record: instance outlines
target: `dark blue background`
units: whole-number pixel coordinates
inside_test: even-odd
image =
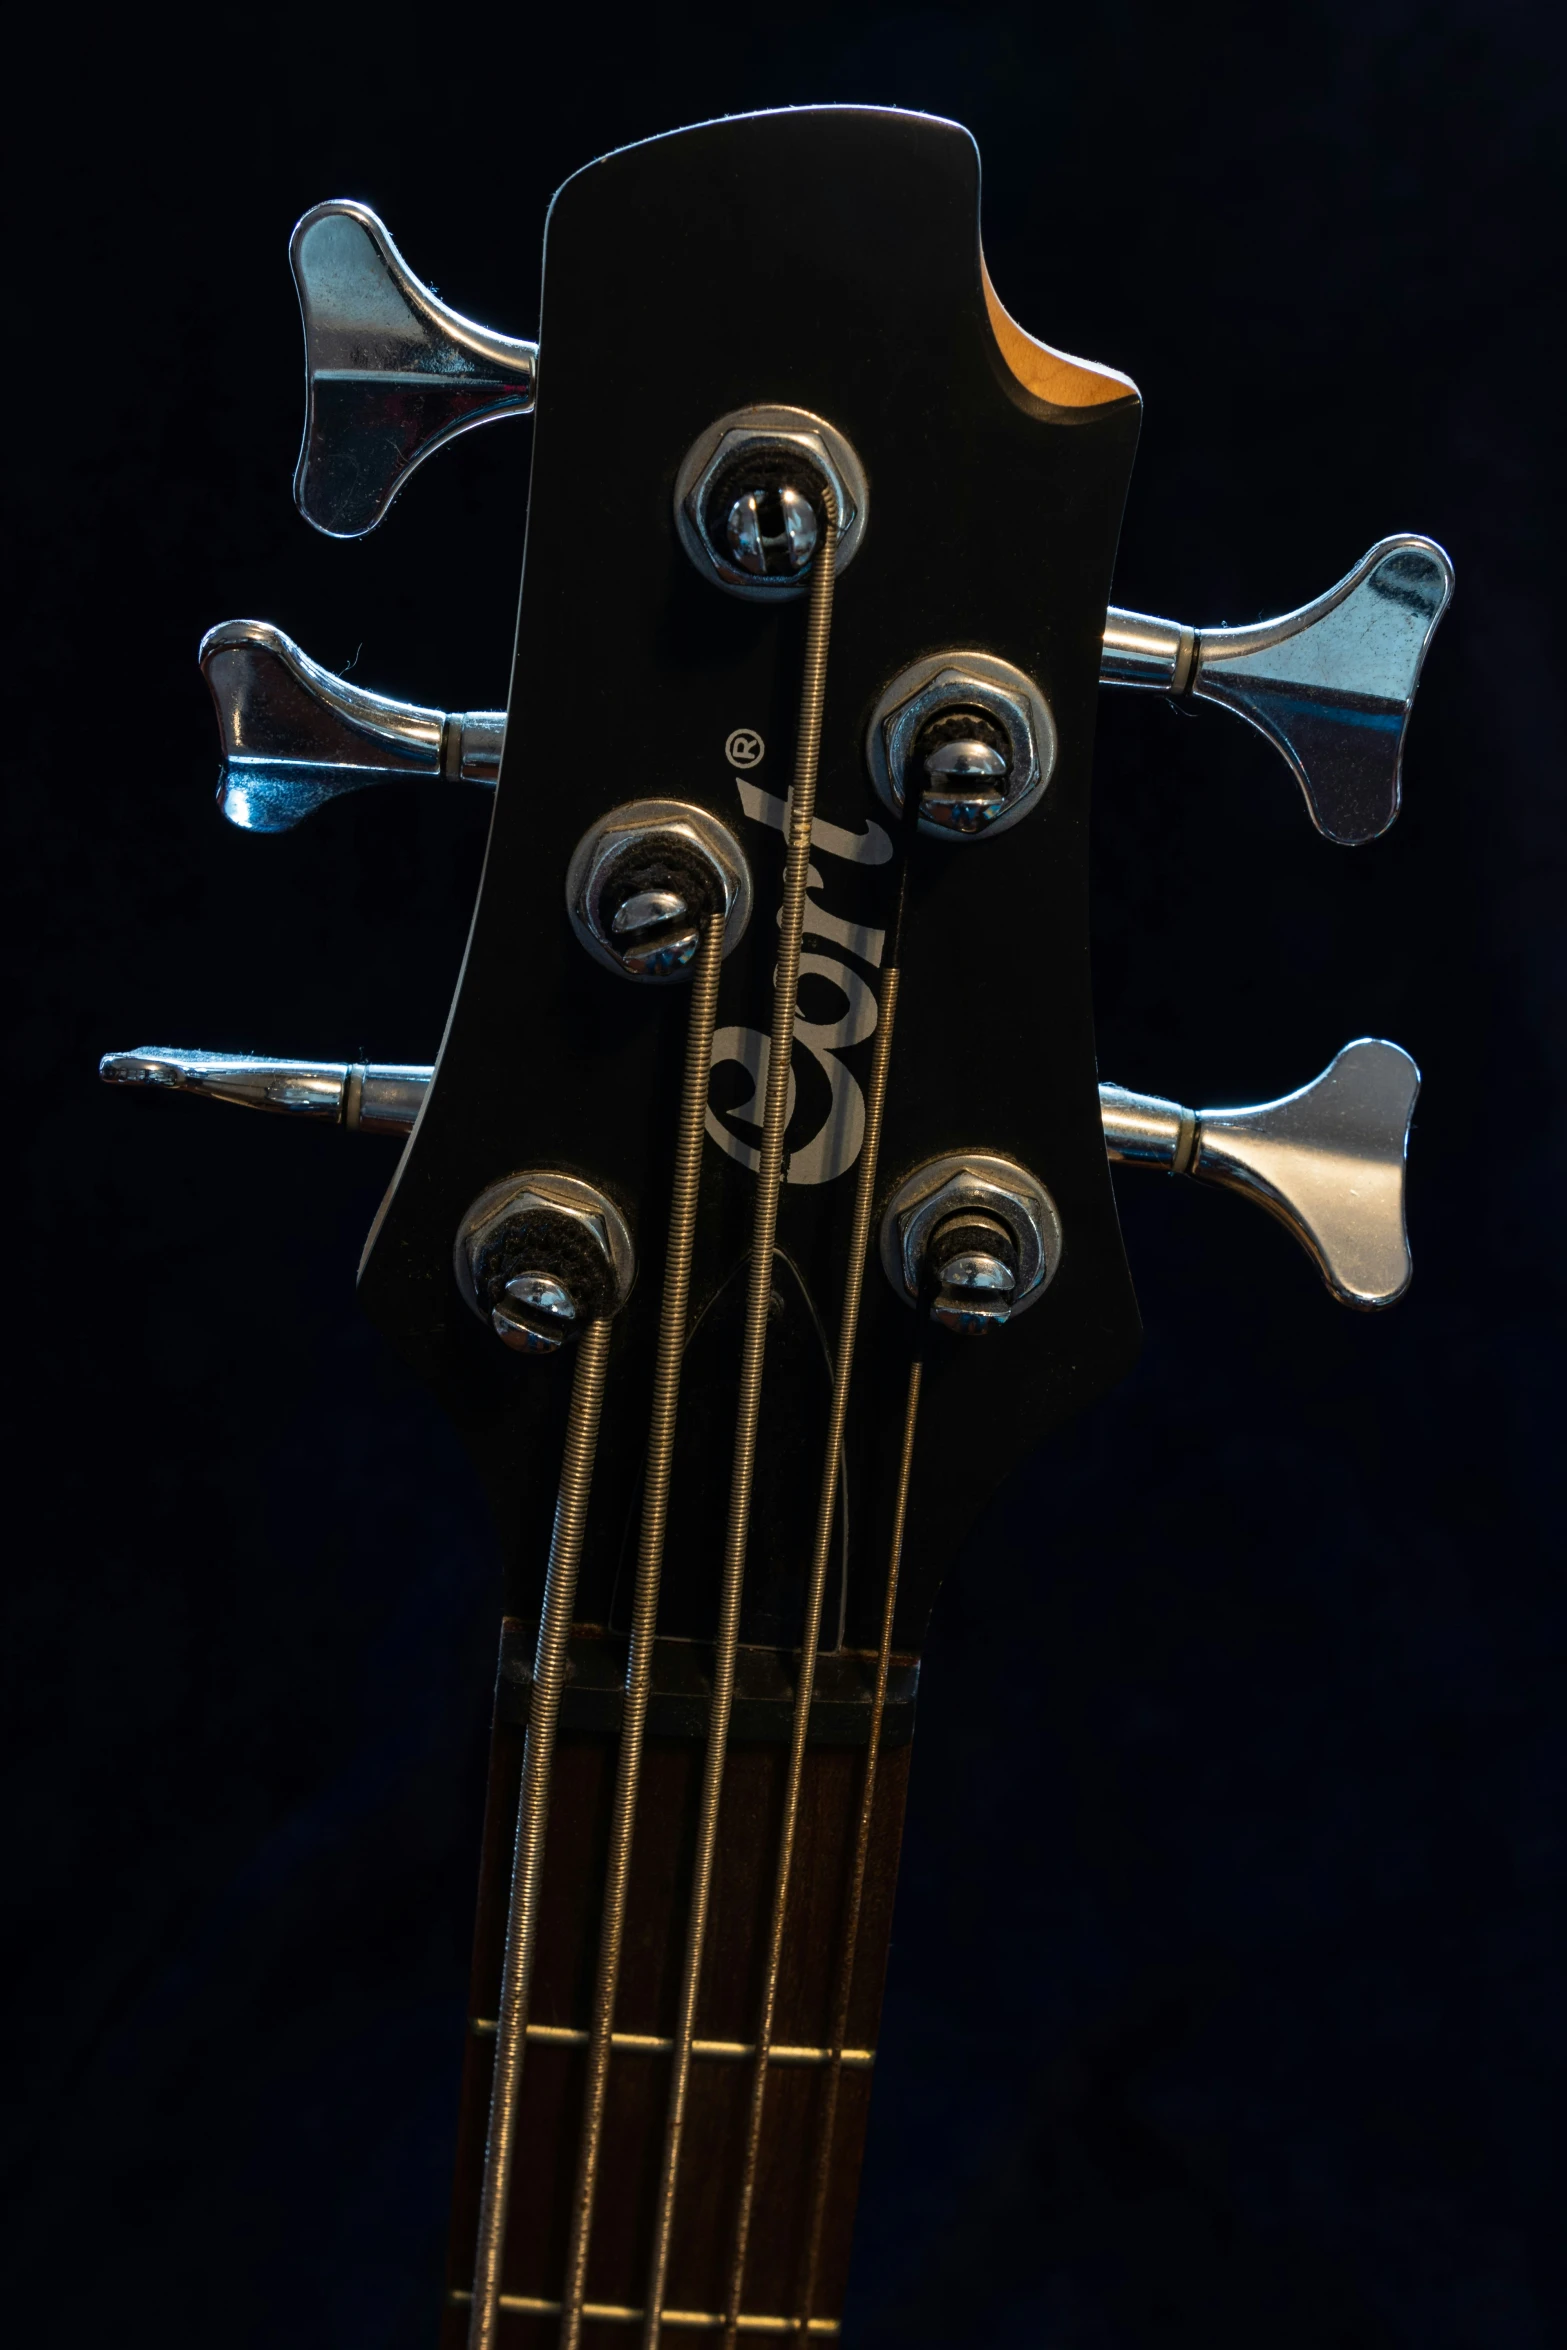
[[[28,1181],[11,1227],[7,1894],[14,1897],[5,2298],[36,2339],[412,2350],[432,2340],[459,2055],[497,1576],[488,1531],[455,1444],[354,1313],[352,1269],[389,1164],[385,1147],[98,1089],[96,1055],[146,1040],[416,1060],[437,1045],[483,848],[481,796],[370,795],[277,842],[222,826],[196,640],[219,617],[266,615],[361,681],[453,707],[502,697],[513,624],[529,428],[480,434],[441,458],[363,545],[319,540],[290,509],[300,370],[286,231],[312,200],[361,194],[456,306],[528,333],[548,195],[595,151],[713,112],[824,97],[915,105],[966,121],[983,148],[987,253],[1003,299],[1036,334],[1128,369],[1148,404],[1116,594],[1140,608],[1239,621],[1315,594],[1388,530],[1436,534],[1459,570],[1409,741],[1406,814],[1386,841],[1349,855],[1312,835],[1284,770],[1244,728],[1110,699],[1101,732],[1095,940],[1104,1074],[1200,1100],[1260,1098],[1306,1079],[1352,1034],[1391,1034],[1426,1071],[1410,1186],[1417,1283],[1384,1321],[1338,1312],[1279,1230],[1227,1200],[1128,1176],[1122,1206],[1150,1337],[1135,1379],[1018,1478],[951,1575],[931,1643],[848,2339],[1013,2350],[1540,2350],[1564,2340],[1564,1612],[1557,1493],[1563,974],[1559,490],[1563,48],[1556,12],[1493,3],[1178,9],[1133,5],[711,14],[236,12],[188,36],[43,23],[12,105],[9,748],[20,753],[9,864],[26,937],[5,1078]]]

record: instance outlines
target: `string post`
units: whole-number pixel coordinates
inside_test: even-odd
[[[938,1326],[967,1336],[998,1327],[1037,1302],[1054,1277],[1062,1250],[1061,1218],[1049,1191],[1020,1163],[993,1153],[952,1153],[915,1170],[897,1188],[882,1215],[880,1242],[883,1266],[895,1289],[909,1305],[928,1305],[929,1318]]]
[[[627,804],[598,819],[580,839],[569,862],[566,884],[567,911],[578,939],[597,962],[623,977],[642,982],[688,981],[693,975],[707,918],[721,914],[722,951],[727,953],[745,933],[754,893],[748,861],[728,825],[699,805],[651,799]]]
[[[1057,729],[1046,695],[1024,672],[984,651],[953,650],[922,657],[888,683],[872,712],[865,739],[867,765],[879,797],[895,816],[904,816],[911,794],[919,794],[918,827],[923,834],[960,844],[988,838],[1011,827],[1041,802],[1057,763]]]
[[[614,1315],[629,1294],[636,1270],[630,1232],[617,1205],[595,1186],[554,1171],[519,1175],[487,1189],[472,1205],[459,1227],[454,1253],[454,1271],[464,1299],[509,1350],[527,1355],[551,1355],[597,1319]]]
[[[718,417],[692,444],[678,470],[675,488],[675,524],[682,546],[699,571],[727,593],[755,601],[776,602],[806,597],[824,560],[840,574],[853,558],[864,535],[869,499],[864,467],[848,439],[824,418],[799,408],[757,405]]]
[[[814,506],[809,495],[789,482],[744,489],[735,499],[725,520],[725,541],[738,567],[751,577],[772,576],[796,577],[808,568],[817,548],[819,534]]]
[[[933,1323],[961,1335],[975,1335],[1004,1326],[1010,1319],[1020,1271],[1018,1245],[1010,1228],[999,1216],[965,1208],[934,1227],[925,1256],[925,1278],[932,1292],[928,1310]]]

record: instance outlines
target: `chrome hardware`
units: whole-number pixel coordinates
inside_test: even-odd
[[[688,961],[695,945],[695,926],[685,898],[674,890],[653,888],[637,890],[620,904],[610,923],[611,938],[627,941],[627,953],[641,953],[644,942],[655,934],[664,940],[666,949],[673,943],[667,936],[672,929],[680,928],[680,962]],[[690,944],[685,936],[689,926]]]
[[[1011,1315],[1018,1274],[1018,1250],[1010,1230],[998,1218],[963,1209],[934,1227],[925,1250],[925,1265],[935,1287],[929,1311],[932,1321],[962,1336],[1004,1325]]]
[[[722,900],[726,918],[723,950],[726,957],[745,932],[751,915],[752,889],[747,861],[735,837],[721,821],[699,806],[660,800],[628,804],[599,819],[577,843],[566,876],[566,905],[576,935],[599,962],[623,976],[655,982],[679,979],[697,952],[702,914]]]
[[[918,1302],[926,1275],[935,1276],[932,1316],[944,1326],[967,1333],[1000,1326],[1038,1301],[1056,1273],[1062,1246],[1061,1221],[1048,1191],[1019,1163],[991,1153],[963,1153],[944,1156],[915,1171],[899,1185],[881,1216],[880,1245],[883,1266],[895,1290],[911,1305]]]
[[[785,483],[779,490],[747,489],[732,505],[726,520],[725,539],[733,560],[747,577],[778,576],[796,577],[807,569],[817,545],[818,530],[814,506],[795,488]]]
[[[1269,1208],[1309,1252],[1333,1294],[1345,1303],[1372,1310],[1393,1303],[1408,1286],[1411,1270],[1404,1215],[1404,1174],[1409,1128],[1420,1080],[1414,1061],[1396,1045],[1366,1038],[1346,1047],[1316,1082],[1283,1099],[1244,1110],[1190,1110],[1175,1102],[1103,1083],[1099,1090],[1107,1153],[1113,1162],[1155,1166],[1243,1193]],[[99,1073],[110,1084],[152,1086],[339,1123],[350,1130],[401,1135],[410,1130],[434,1074],[429,1066],[282,1061],[160,1048],[105,1055]],[[891,1253],[884,1219],[882,1253],[894,1285],[906,1290],[895,1233]],[[938,1166],[980,1171],[986,1163],[970,1155]],[[984,1287],[982,1278],[948,1271],[950,1285]],[[979,1210],[965,1195],[952,1208]]]
[[[502,1295],[491,1310],[491,1324],[502,1341],[515,1351],[532,1353],[557,1351],[571,1333],[578,1316],[572,1295],[557,1277],[543,1272],[528,1272],[504,1281]]]
[[[592,1184],[563,1174],[529,1172],[488,1187],[470,1207],[459,1228],[454,1249],[454,1268],[459,1289],[473,1312],[512,1350],[533,1355],[557,1352],[578,1325],[618,1311],[629,1295],[635,1276],[635,1257],[628,1226],[616,1205]]]
[[[918,827],[924,834],[952,839],[991,837],[1016,823],[1035,803],[1051,778],[1057,754],[1056,729],[1046,700],[1026,674],[991,655],[966,650],[928,656],[901,673],[883,692],[872,714],[866,738],[867,761],[877,793],[894,814],[902,815],[907,775],[917,763],[926,776]]]
[[[315,664],[284,632],[262,621],[233,620],[212,628],[201,641],[199,659],[216,707],[223,760],[218,796],[223,815],[242,829],[272,833],[288,830],[334,797],[385,781],[449,779],[493,786],[498,774],[506,720],[504,711],[451,712],[416,706],[359,687]]]
[[[815,493],[823,479],[831,488],[838,517],[835,575],[847,567],[862,541],[868,507],[864,469],[849,442],[832,426],[811,412],[791,407],[756,406],[724,415],[699,436],[682,461],[675,484],[675,522],[680,541],[695,564],[733,595],[773,601],[804,595],[817,536]]]
[[[1190,688],[1198,637],[1196,628],[1113,606],[1107,610],[1102,642],[1100,686],[1116,686],[1158,692],[1178,701]]]
[[[329,1121],[355,1132],[405,1134],[412,1128],[433,1074],[428,1066],[385,1064],[291,1061],[172,1048],[146,1047],[104,1056],[99,1063],[99,1076],[108,1084],[178,1090],[244,1106]]]
[[[305,334],[307,399],[305,432],[294,481],[295,501],[303,517],[329,536],[357,538],[376,526],[414,468],[459,433],[534,406],[537,344],[497,334],[449,308],[410,272],[378,216],[364,204],[336,199],[307,211],[292,233],[290,252]]]
[[[1005,811],[1010,761],[1007,752],[975,729],[974,721],[983,714],[957,710],[946,715],[946,732],[937,737],[940,719],[922,729],[913,746],[912,761],[923,769],[926,780],[921,799],[921,812],[934,823],[968,836],[992,822]]]
[[[1444,550],[1431,539],[1407,534],[1379,541],[1339,584],[1318,599],[1272,621],[1202,630],[1116,608],[1107,611],[1100,681],[1217,703],[1234,711],[1275,744],[1300,783],[1312,821],[1325,836],[1344,845],[1363,844],[1386,830],[1398,814],[1404,739],[1424,657],[1454,587],[1453,567]]]
[[[1385,1040],[1361,1039],[1346,1045],[1317,1080],[1284,1097],[1249,1108],[1198,1110],[1110,1085],[1100,1086],[1107,1150],[1112,1161],[1159,1165],[1249,1196],[1283,1222],[1312,1257],[1334,1297],[1351,1306],[1373,1310],[1397,1301],[1409,1284],[1411,1269],[1404,1210],[1405,1170],[1410,1125],[1420,1084],[1419,1070],[1407,1052]]]

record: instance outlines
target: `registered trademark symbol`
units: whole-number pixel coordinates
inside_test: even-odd
[[[729,733],[725,746],[725,754],[731,765],[741,769],[749,769],[760,763],[766,750],[763,738],[752,729],[738,728]]]

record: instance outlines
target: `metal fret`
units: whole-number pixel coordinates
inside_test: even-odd
[[[501,2294],[495,2304],[502,2314],[558,2318],[563,2312],[562,2302],[538,2296]],[[671,2329],[718,2330],[727,2323],[724,2313],[666,2308],[660,2314],[660,2322]],[[798,2329],[798,2321],[788,2316],[742,2312],[735,2321],[738,2332],[782,2336]],[[581,2314],[585,2321],[628,2324],[643,2323],[646,2312],[633,2305],[584,2303]],[[822,2318],[810,2321],[810,2333],[832,2339],[840,2335],[840,2321]],[[467,2290],[455,2289],[448,2293],[449,2304],[468,2307],[473,2296]]]
[[[561,1701],[561,1728],[617,1740],[624,1730],[629,1643],[626,1636],[579,1624],[568,1642],[570,1676]],[[800,1648],[743,1642],[738,1645],[729,1731],[730,1744],[788,1744],[794,1727]],[[664,1635],[654,1640],[645,1736],[704,1743],[710,1722],[713,1656],[709,1642]],[[821,1651],[816,1664],[808,1740],[814,1747],[865,1747],[873,1705],[877,1651]],[[531,1709],[534,1637],[532,1624],[503,1620],[496,1688],[496,1717],[512,1727],[525,1729]],[[912,1735],[919,1676],[918,1659],[904,1654],[893,1661],[881,1734],[882,1752],[907,1744]]]
[[[839,2062],[848,2069],[869,2070],[875,2062],[874,2049],[851,2047],[838,2051],[831,2047],[769,2043],[767,2061],[784,2066],[823,2066]],[[616,2031],[611,2038],[612,2052],[657,2055],[673,2053],[677,2043],[673,2037]],[[696,2039],[691,2042],[691,2053],[695,2058],[736,2061],[753,2059],[757,2053],[756,2043],[713,2039]],[[592,2037],[587,2029],[530,2023],[525,2034],[530,2042],[545,2046],[588,2047]],[[469,2030],[477,2038],[494,2038],[497,2029],[495,2018],[471,2018]]]

